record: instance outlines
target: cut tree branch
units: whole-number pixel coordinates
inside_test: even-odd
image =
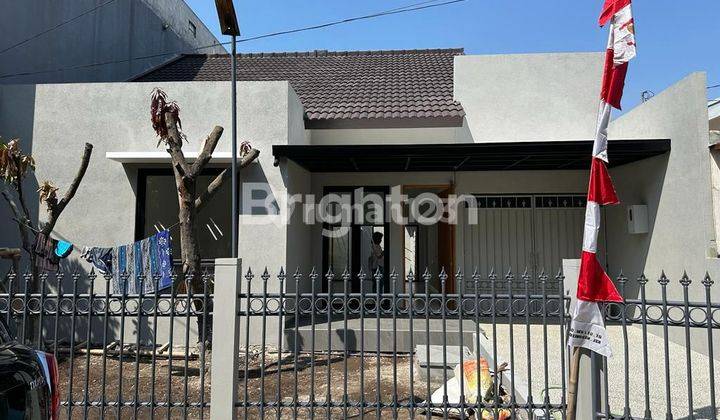
[[[186,163],[184,153],[182,150],[183,138],[177,126],[177,120],[171,112],[165,112],[165,118],[168,135],[167,143],[168,147],[167,151],[171,156],[174,166],[179,165],[181,176],[184,178],[192,176],[189,165]]]
[[[74,196],[78,189],[80,184],[86,173],[93,150],[93,145],[89,143],[86,143],[81,161],[81,164],[70,186],[63,197],[58,204],[59,211],[61,212],[64,208]]]
[[[193,178],[199,176],[206,165],[210,160],[223,132],[223,128],[219,126],[216,126],[204,142],[202,150],[201,150],[191,168]]]
[[[222,185],[225,180],[231,176],[232,171],[230,169],[226,169],[213,179],[213,180],[208,187],[195,201],[195,207],[197,211],[200,211],[212,198]],[[242,159],[238,164],[238,170],[246,167],[255,160],[257,159],[260,153],[257,149],[251,149]]]
[[[49,215],[48,222],[43,226],[42,230],[47,236],[52,231],[60,215],[76,193],[86,173],[93,150],[93,145],[89,143],[86,143],[80,165],[74,178],[67,190],[64,196],[57,204],[53,205],[48,204],[49,208]]]

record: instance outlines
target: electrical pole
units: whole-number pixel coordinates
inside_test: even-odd
[[[236,50],[237,38],[240,34],[237,18],[232,0],[215,0],[219,20],[222,34],[232,36],[231,61],[231,153],[231,173],[232,179],[231,186],[232,190],[231,197],[232,202],[231,207],[231,215],[232,219],[231,228],[231,257],[238,258],[238,238],[239,198],[237,168],[237,91],[236,86],[237,82],[236,67],[237,63]]]

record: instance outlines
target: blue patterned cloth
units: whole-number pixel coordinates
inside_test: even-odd
[[[157,255],[157,260],[159,264],[157,272],[160,278],[158,285],[158,289],[161,290],[170,287],[172,283],[172,266],[173,268],[171,245],[170,232],[166,230],[154,235],[157,244],[155,248]]]
[[[172,257],[170,233],[166,230],[134,243],[113,248],[111,252],[112,281],[111,285],[113,293],[139,294],[141,291],[146,294],[154,293],[157,280],[157,290],[164,290],[172,285]]]

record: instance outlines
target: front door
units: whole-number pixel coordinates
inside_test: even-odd
[[[369,186],[371,187],[325,187],[324,195],[337,194],[346,203],[355,208],[360,205],[362,211],[352,214],[337,223],[326,223],[322,226],[325,232],[323,239],[323,275],[332,270],[335,275],[332,285],[335,292],[342,292],[344,287],[341,275],[346,268],[351,275],[350,292],[359,292],[361,287],[358,275],[361,271],[366,277],[363,292],[376,291],[378,272],[382,291],[389,291],[389,282],[388,269],[390,262],[389,231],[385,209],[386,197],[389,192],[387,187]],[[325,278],[322,283],[323,293],[328,291],[328,282]],[[336,214],[339,209],[330,209],[329,213]]]

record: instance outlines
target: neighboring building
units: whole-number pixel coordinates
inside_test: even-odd
[[[84,0],[29,0],[3,2],[0,18],[0,84],[90,82],[124,81],[171,59],[175,54],[207,46],[212,46],[197,51],[207,53],[225,53],[224,48],[183,0],[126,0],[118,1]]]
[[[710,130],[720,131],[720,98],[713,100],[709,101],[708,106]]]

